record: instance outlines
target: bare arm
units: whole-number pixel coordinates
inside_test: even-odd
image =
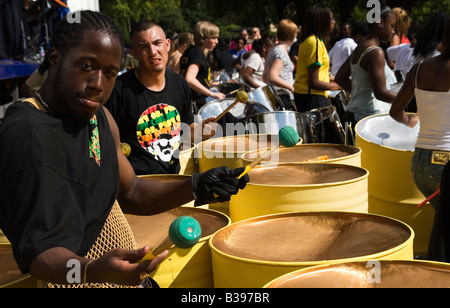
[[[414,95],[414,79],[415,73],[417,69],[417,65],[413,67],[407,75],[406,79],[403,85],[392,104],[390,111],[390,116],[395,120],[400,123],[413,127],[418,123],[419,119],[417,114],[406,114],[405,109],[413,97]]]
[[[319,71],[320,67],[316,65],[311,68],[308,69],[308,76],[309,84],[312,89],[320,90],[321,91],[335,90],[339,90],[342,88],[336,83],[330,83],[322,81],[319,78]]]
[[[143,178],[137,177],[131,165],[123,154],[120,146],[119,131],[115,122],[112,116],[106,108],[104,110],[107,115],[113,137],[114,137],[119,164],[120,180],[120,187],[118,200],[124,212],[141,215],[151,215],[164,212],[192,201],[193,197],[190,179],[183,180],[170,183],[162,183]]]
[[[379,48],[368,53],[363,59],[360,65],[368,72],[374,94],[377,99],[388,103],[392,103],[396,97],[396,93],[391,91],[386,88],[385,61],[385,55],[382,49]]]
[[[29,272],[35,277],[44,281],[56,284],[64,284],[75,283],[67,280],[69,271],[79,269],[79,282],[82,283],[85,277],[87,283],[103,283],[107,282],[133,286],[141,284],[140,274],[152,272],[156,267],[166,256],[167,252],[162,253],[161,255],[151,261],[147,261],[140,263],[135,262],[139,260],[149,251],[148,246],[138,250],[132,250],[116,249],[108,252],[98,259],[94,261],[78,256],[65,248],[61,247],[55,247],[44,251],[31,261]],[[74,263],[68,263],[74,260],[78,262],[79,268],[75,267]],[[85,269],[90,261],[89,267]],[[72,273],[69,277],[73,277]],[[86,278],[84,274],[86,271]]]
[[[275,60],[274,60],[271,67],[265,73],[265,82],[269,84],[284,88],[289,90],[294,93],[294,89],[293,84],[290,84],[281,78],[280,75],[281,71],[283,67],[283,63],[281,60],[277,59]]]
[[[346,91],[350,93],[351,93],[352,89],[351,76],[351,67],[350,63],[351,55],[344,63],[339,70],[335,77],[335,82],[340,86]]]
[[[206,96],[213,97],[219,99],[224,99],[225,95],[222,93],[218,92],[214,92],[204,86],[198,81],[196,77],[199,71],[199,65],[197,64],[190,64],[186,72],[185,78],[190,88],[199,93]]]
[[[253,76],[253,75],[255,71],[253,68],[246,66],[242,68],[241,67],[240,74],[241,76],[244,81],[252,87],[255,88],[259,88],[259,85],[254,81]]]

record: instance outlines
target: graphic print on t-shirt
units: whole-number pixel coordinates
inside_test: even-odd
[[[159,104],[151,107],[144,111],[138,121],[137,126],[137,137],[139,142],[144,149],[152,155],[154,156],[157,161],[170,162],[175,151],[179,148],[180,144],[181,118],[179,112],[175,107],[164,104]]]

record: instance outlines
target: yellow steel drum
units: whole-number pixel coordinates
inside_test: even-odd
[[[135,236],[138,247],[157,247],[168,235],[169,228],[174,219],[181,216],[190,216],[196,219],[200,224],[202,231],[202,237],[196,245],[189,249],[183,249],[173,246],[169,249],[169,253],[165,260],[161,263],[155,271],[151,273],[151,277],[163,288],[209,288],[213,287],[213,279],[211,257],[211,252],[207,243],[212,234],[231,223],[230,218],[221,213],[208,209],[185,207],[181,207],[161,214],[150,216],[145,216],[125,215]]]
[[[209,243],[211,249],[214,278],[214,287],[219,288],[257,288],[262,287],[272,280],[290,272],[308,267],[339,262],[352,262],[362,260],[412,260],[414,231],[407,225],[397,220],[382,216],[360,213],[338,212],[309,212],[305,213],[289,213],[263,216],[237,222],[220,230],[210,238]]]
[[[0,244],[2,244],[9,243],[8,239],[6,237],[0,228]]]
[[[198,168],[201,173],[216,167],[226,166],[232,169],[238,168],[243,166],[241,157],[245,153],[251,151],[270,147],[272,139],[277,138],[270,135],[260,134],[262,135],[255,134],[251,135],[242,135],[211,139],[198,144],[197,146],[198,160]]]
[[[0,243],[0,288],[37,288],[37,280],[28,274],[22,274],[19,269],[13,256],[11,245],[3,239],[4,243]]]
[[[293,163],[311,163],[309,162],[323,163],[346,164],[361,167],[361,149],[353,146],[337,144],[299,144],[291,148],[280,147],[280,148],[272,153],[270,157],[262,161],[261,164],[271,164],[276,163],[280,164]],[[242,157],[242,159],[244,166],[248,165],[255,159],[265,152],[263,150],[258,150],[246,153]]]
[[[197,147],[193,144],[182,143],[184,148],[180,150],[179,154],[180,170],[179,174],[182,175],[191,175],[198,170],[196,159],[195,156],[196,148]]]
[[[242,156],[246,152],[259,149],[265,149],[271,146],[271,142],[278,144],[278,136],[274,136],[265,134],[252,134],[248,135],[244,135],[232,136],[207,140],[197,145],[198,164],[199,172],[204,172],[216,167],[226,166],[232,169],[243,167]],[[221,202],[209,205],[209,208],[223,213],[229,217],[229,202]]]
[[[231,197],[229,210],[231,220],[234,222],[245,219],[265,215],[289,212],[345,211],[367,213],[368,207],[367,181],[369,173],[363,168],[347,165],[311,163],[301,164],[259,165],[249,172],[250,181],[243,190]]]
[[[437,262],[413,260],[374,260],[372,261],[364,261],[343,263],[317,266],[292,272],[277,278],[265,285],[266,288],[450,288],[450,264]]]
[[[417,207],[425,198],[415,185],[411,170],[411,163],[419,130],[419,126],[411,128],[397,122],[388,115],[377,115],[361,120],[356,127],[356,145],[363,150],[361,158],[363,168],[367,169],[370,173],[368,186],[369,198],[369,212],[392,217],[405,222],[413,228],[416,234],[414,247],[416,255],[426,254],[433,223],[435,212],[432,206],[428,205],[418,209]]]

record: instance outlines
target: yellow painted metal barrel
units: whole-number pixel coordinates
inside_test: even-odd
[[[37,280],[29,274],[23,274],[21,273],[13,256],[11,245],[8,241],[4,239],[0,243],[0,288],[37,288]]]
[[[270,135],[262,134],[254,134],[250,135],[244,135],[232,136],[207,140],[197,145],[198,161],[198,168],[201,173],[216,167],[226,166],[232,169],[238,168],[243,166],[241,156],[247,152],[270,147],[271,142],[274,137]]]
[[[266,288],[428,288],[450,288],[450,264],[446,263],[415,260],[372,260],[370,261],[348,262],[336,264],[323,265],[299,270],[284,275],[273,280],[264,286]]]
[[[252,134],[248,135],[244,135],[230,136],[222,138],[211,139],[198,144],[197,145],[197,155],[199,172],[204,172],[216,167],[226,166],[232,169],[243,167],[242,158],[243,154],[249,151],[268,148],[271,144],[271,142],[278,143],[278,136],[276,136],[265,134]],[[229,216],[229,202],[220,202],[218,203],[210,204],[209,208],[219,211]]]
[[[368,187],[369,197],[369,212],[392,217],[405,222],[413,228],[416,234],[414,247],[416,255],[426,254],[433,223],[435,212],[431,205],[426,205],[420,209],[416,208],[425,198],[414,183],[411,170],[411,162],[415,149],[419,127],[411,128],[397,122],[387,114],[368,117],[357,123],[355,140],[358,147],[362,149],[362,154],[361,158],[362,166],[370,172]]]
[[[341,212],[307,212],[305,213],[290,213],[262,216],[237,222],[220,230],[210,238],[209,245],[211,249],[214,278],[214,287],[219,288],[257,288],[262,287],[274,279],[290,272],[309,267],[340,262],[352,262],[362,260],[412,260],[414,231],[404,223],[387,217],[372,214]]]
[[[213,276],[212,269],[211,252],[208,246],[208,240],[214,233],[220,229],[230,225],[231,221],[227,216],[219,212],[207,209],[186,207],[179,207],[179,208],[161,214],[150,216],[145,216],[125,215],[130,225],[139,247],[149,246],[150,247],[157,247],[168,235],[169,228],[174,219],[181,216],[190,216],[196,219],[200,224],[202,231],[202,236],[198,243],[189,249],[184,249],[173,246],[169,249],[169,254],[150,276],[163,288],[209,288],[213,287]]]
[[[293,163],[311,163],[309,162],[323,163],[346,164],[361,167],[361,149],[354,146],[335,144],[299,144],[290,148],[282,147],[273,152],[270,157],[262,161],[261,164],[271,164],[276,163],[280,164]],[[244,166],[248,165],[255,159],[265,152],[262,150],[256,150],[243,154],[242,159]]]
[[[249,218],[265,215],[290,212],[344,211],[368,213],[368,201],[367,182],[369,173],[364,168],[347,165],[310,163],[302,164],[259,165],[249,172],[250,181],[243,190],[239,191],[237,195],[231,197],[229,209],[230,217],[233,222]]]
[[[179,154],[180,170],[179,174],[182,175],[191,175],[195,172],[198,171],[197,161],[195,156],[196,150],[196,145],[194,144],[183,143],[183,149],[180,150]]]

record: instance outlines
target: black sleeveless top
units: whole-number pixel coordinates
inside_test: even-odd
[[[2,150],[0,156],[0,228],[8,238],[12,245],[15,258],[22,272],[27,272],[30,262],[38,255],[49,248],[64,247],[80,256],[84,256],[95,242],[118,195],[119,183],[119,173],[116,149],[105,112],[101,108],[92,120],[83,120],[51,115],[37,109],[28,103],[17,102],[8,108],[4,119],[0,127],[0,146]]]

